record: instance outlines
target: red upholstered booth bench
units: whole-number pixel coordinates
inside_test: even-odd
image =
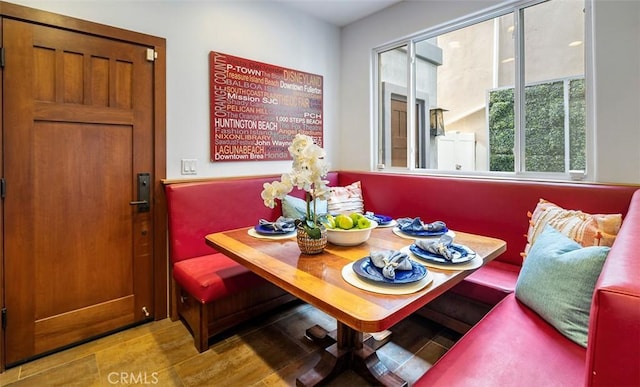
[[[640,186],[526,181],[436,176],[405,175],[348,171],[340,171],[338,185],[347,185],[356,181],[361,181],[365,209],[394,217],[419,216],[425,221],[444,220],[450,229],[486,235],[507,241],[507,251],[492,262],[474,273],[421,311],[421,313],[467,334],[413,385],[420,386],[573,386],[589,385],[610,386],[640,386]],[[595,287],[589,322],[587,349],[571,341],[516,298],[514,292],[523,261],[520,253],[524,251],[529,223],[527,213],[532,212],[541,197],[568,209],[576,209],[595,214],[622,214],[624,221]],[[467,313],[474,306],[485,306],[484,313]]]
[[[165,187],[168,214],[171,308],[170,315],[173,320],[181,319],[193,334],[195,347],[201,352],[207,350],[210,338],[233,326],[295,299],[286,292],[262,279],[234,261],[206,245],[204,237],[211,233],[255,225],[261,218],[274,220],[281,215],[281,206],[271,209],[264,206],[261,196],[263,184],[280,178],[280,176],[263,176],[257,177],[213,179],[194,182],[166,182]],[[333,172],[328,179],[336,184],[337,175]]]
[[[640,189],[634,195],[621,229],[608,255],[595,287],[589,318],[588,339],[586,349],[568,339],[512,294],[506,297],[444,355],[417,382],[413,386],[493,386],[640,386],[640,261],[638,253],[640,249]]]

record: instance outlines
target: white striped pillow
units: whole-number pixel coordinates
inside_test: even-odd
[[[328,200],[328,212],[332,214],[364,213],[364,205],[361,186],[361,182],[358,181],[344,187],[330,187],[330,196]]]

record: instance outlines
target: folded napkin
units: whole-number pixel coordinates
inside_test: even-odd
[[[295,230],[295,219],[291,218],[288,218],[281,216],[273,222],[262,219],[259,220],[259,225],[268,230],[287,232],[291,232]]]
[[[435,232],[442,231],[446,229],[446,224],[441,221],[437,221],[430,223],[425,224],[421,220],[419,216],[415,218],[401,218],[397,219],[398,226],[401,231],[406,231],[411,232],[422,231]]]
[[[417,240],[414,242],[417,247],[423,250],[433,254],[441,256],[448,261],[450,261],[453,259],[455,250],[453,248],[453,238],[450,236],[445,234],[440,237],[437,241]]]
[[[368,211],[364,213],[364,216],[368,219],[376,221],[378,220],[374,213],[370,211]]]
[[[412,270],[413,268],[408,255],[399,251],[391,250],[386,250],[382,251],[372,251],[370,254],[370,259],[374,266],[382,269],[382,273],[384,277],[391,280],[395,279],[395,270]]]

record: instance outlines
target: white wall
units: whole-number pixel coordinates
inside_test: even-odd
[[[192,1],[170,0],[157,1],[123,0],[9,0],[14,3],[165,38],[167,42],[167,178],[180,178],[180,159],[197,159],[197,177],[212,177],[274,173],[279,174],[290,169],[290,161],[246,162],[210,162],[209,141],[209,90],[208,55],[211,50],[323,76],[324,104],[324,139],[328,161],[333,165],[338,155],[338,147],[334,145],[338,125],[339,77],[339,28],[317,20],[284,6],[278,2],[218,0],[214,1]]]
[[[595,60],[596,138],[595,156],[597,181],[640,183],[640,43],[640,1],[630,0],[607,1],[598,0],[594,6]]]
[[[598,182],[640,183],[640,47],[637,43],[640,39],[640,0],[596,0],[594,11],[595,56],[594,61],[595,91],[595,143],[593,149],[595,163],[589,177]],[[502,1],[476,0],[423,0],[419,1],[404,1],[371,16],[346,26],[342,31],[341,74],[343,81],[341,88],[341,129],[339,133],[341,159],[337,169],[355,169],[366,170],[372,168],[368,150],[373,148],[374,139],[370,128],[372,124],[371,109],[371,49],[415,33],[502,3]]]

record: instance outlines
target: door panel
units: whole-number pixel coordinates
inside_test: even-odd
[[[36,298],[35,316],[37,320],[78,309],[133,293],[132,284],[132,267],[130,259],[113,259],[131,256],[132,228],[131,209],[128,204],[133,188],[129,179],[132,153],[130,128],[118,126],[36,122],[33,129],[34,147],[39,151],[33,154],[34,174],[33,195],[34,217],[32,242],[35,256],[45,258],[37,260],[35,271],[36,279],[46,279],[52,274],[63,281],[37,280],[33,288]],[[56,259],[46,258],[54,251]],[[89,252],[86,258],[80,259],[85,253]],[[70,151],[71,149],[92,151]]]
[[[94,305],[84,308],[78,309],[68,313],[60,314],[48,318],[40,319],[35,322],[35,354],[43,353],[53,348],[57,348],[94,336],[96,331],[108,331],[131,323],[134,319],[133,313],[135,302],[133,295],[110,301],[101,304]]]
[[[392,150],[391,154],[392,164],[393,167],[407,167],[407,106],[406,102],[393,99],[391,101],[391,138]]]
[[[7,194],[4,200],[5,218],[5,290],[7,321],[5,334],[6,360],[9,364],[146,319],[143,307],[153,316],[152,212],[140,212],[128,203],[137,199],[137,173],[153,172],[153,63],[146,61],[146,47],[13,20],[3,19],[3,45],[7,53],[4,71],[4,139],[5,145],[4,160]]]

